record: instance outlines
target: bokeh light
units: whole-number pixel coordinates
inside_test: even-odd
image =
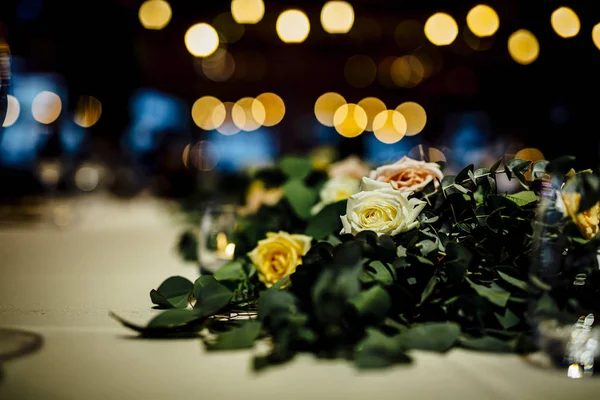
[[[17,120],[20,114],[20,104],[17,98],[11,95],[7,95],[7,109],[6,113],[5,118],[2,124],[2,127],[8,127],[14,124]]]
[[[592,30],[592,38],[593,42],[600,51],[600,23],[599,23],[595,25]]]
[[[331,34],[344,34],[350,31],[354,23],[354,18],[355,18],[353,6],[345,1],[328,1],[323,7],[321,13],[321,23],[325,31]]]
[[[425,126],[427,121],[427,117],[425,109],[419,104],[415,102],[404,102],[397,107],[396,110],[398,112],[405,118],[406,122],[406,136],[413,136],[419,134],[423,130]]]
[[[373,122],[376,116],[381,112],[386,110],[387,108],[383,101],[375,97],[367,97],[358,102],[358,106],[360,106],[365,112],[367,116],[367,124],[364,130],[371,132],[373,131]]]
[[[366,55],[356,55],[349,58],[346,62],[344,68],[344,75],[348,83],[354,87],[359,88],[364,88],[371,84],[375,80],[377,73],[377,67],[372,58]]]
[[[55,121],[59,116],[62,109],[62,103],[60,97],[55,93],[48,91],[42,91],[33,99],[32,106],[32,113],[35,120],[44,124],[49,124]]]
[[[356,137],[363,133],[367,125],[367,117],[366,113],[361,107],[356,104],[348,103],[350,104],[345,104],[338,108],[335,113],[333,118],[336,131],[342,136],[349,138]]]
[[[193,167],[201,171],[208,171],[212,170],[217,166],[220,156],[218,149],[214,144],[209,141],[201,141],[194,145],[188,145],[183,152],[183,163],[188,168]]]
[[[468,28],[478,37],[488,37],[494,35],[499,28],[499,23],[500,23],[498,15],[492,7],[481,4],[472,8],[467,15],[466,19]]]
[[[339,94],[334,92],[329,92],[320,96],[315,103],[314,109],[315,115],[317,119],[322,125],[330,127],[334,127],[334,115],[337,110],[341,107],[346,104],[345,98]]]
[[[405,20],[400,22],[395,29],[394,36],[396,44],[403,50],[407,51],[411,51],[421,47],[425,42],[426,38],[424,34],[424,28],[422,24],[415,20]]]
[[[262,20],[265,12],[265,6],[263,0],[232,0],[231,5],[231,13],[235,21],[239,24],[255,24]]]
[[[219,128],[224,123],[226,116],[226,110],[224,105],[218,98],[211,96],[205,96],[196,100],[193,105],[191,113],[194,123],[203,130],[210,131]]]
[[[218,32],[222,34],[224,38],[226,43],[235,43],[241,39],[245,31],[244,25],[237,23],[229,12],[225,12],[218,15],[213,21],[213,26]]]
[[[216,51],[220,42],[218,33],[212,26],[206,23],[198,23],[189,28],[186,33],[184,38],[186,46],[189,52],[196,57],[208,57]]]
[[[286,43],[301,43],[307,38],[310,31],[310,23],[308,18],[304,12],[296,9],[290,9],[281,13],[278,18],[276,24],[276,28],[279,38]]]
[[[172,12],[169,2],[162,0],[146,0],[140,7],[138,13],[139,20],[144,28],[154,30],[162,30],[170,21],[172,16]]]
[[[378,68],[378,73],[377,77],[380,84],[388,88],[392,88],[396,87],[391,75],[391,69],[394,62],[396,61],[397,57],[391,56],[385,58],[379,63]]]
[[[516,62],[523,65],[527,65],[535,61],[539,55],[539,44],[536,37],[529,30],[521,29],[513,33],[508,40],[508,49],[511,56]]]
[[[579,18],[575,12],[571,8],[565,7],[560,7],[554,11],[551,15],[551,24],[554,30],[560,37],[567,38],[571,38],[575,36],[579,33],[580,27],[580,22]]]
[[[450,45],[456,38],[458,34],[458,27],[456,22],[453,17],[448,14],[439,12],[433,15],[426,21],[424,28],[425,35],[429,41],[435,45],[440,46]]]
[[[242,130],[247,131],[254,131],[262,126],[266,118],[266,113],[264,105],[259,101],[255,101],[255,99],[251,97],[245,97],[238,100],[234,105],[232,109],[232,119],[235,125]]]
[[[406,120],[402,114],[394,110],[384,110],[375,117],[373,124],[373,131],[376,138],[380,141],[387,144],[392,144],[401,140],[405,135],[407,127]]]
[[[263,125],[269,127],[277,125],[281,122],[285,115],[286,109],[285,104],[281,97],[274,93],[267,92],[260,95],[254,100],[259,101],[263,106],[265,110],[265,116],[264,120]]]
[[[391,77],[394,84],[400,87],[411,88],[419,84],[422,80],[425,74],[425,70],[420,60],[416,56],[410,55],[409,55],[396,58],[390,68]]]
[[[215,129],[220,133],[224,135],[229,136],[239,133],[241,129],[239,128],[233,120],[233,109],[235,105],[233,102],[224,102],[223,104],[225,112],[224,122],[218,127]],[[238,116],[239,119],[243,118]]]
[[[210,56],[201,59],[201,65],[204,76],[209,79],[216,82],[222,82],[228,80],[234,74],[236,66],[233,56],[226,50],[222,48],[219,48]]]
[[[96,98],[92,96],[81,96],[78,100],[76,107],[74,118],[74,122],[78,125],[82,127],[87,128],[91,127],[97,123],[101,116],[102,112],[102,106],[100,101]]]
[[[95,166],[85,164],[78,168],[74,177],[75,184],[78,189],[86,192],[93,191],[98,186],[100,179],[100,172]]]

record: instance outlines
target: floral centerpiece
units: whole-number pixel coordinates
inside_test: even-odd
[[[258,340],[269,345],[266,353],[253,357],[255,369],[291,360],[298,353],[309,352],[321,357],[351,359],[359,368],[377,368],[410,361],[410,351],[415,349],[443,352],[455,347],[487,351],[528,352],[537,348],[532,336],[532,305],[550,312],[581,312],[571,300],[576,296],[567,285],[559,291],[531,271],[537,250],[540,201],[546,182],[564,197],[561,230],[567,239],[561,245],[571,254],[593,254],[583,267],[590,275],[599,270],[597,260],[600,188],[600,180],[595,173],[570,171],[575,159],[566,156],[553,161],[499,160],[488,168],[465,167],[458,174],[444,176],[444,165],[404,157],[392,164],[372,169],[356,156],[317,170],[308,158],[286,157],[276,166],[257,171],[235,233],[235,258],[211,275],[201,275],[194,283],[180,276],[170,277],[149,294],[156,307],[167,309],[142,327],[115,316],[121,323],[145,336],[199,335],[209,351],[252,348]],[[500,173],[518,181],[522,189],[514,193],[498,193],[496,178]],[[193,246],[193,232],[186,234],[181,246]]]

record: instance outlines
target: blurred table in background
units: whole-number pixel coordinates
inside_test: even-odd
[[[157,311],[152,310],[148,293],[170,275],[182,275],[194,281],[198,273],[194,266],[181,262],[175,251],[175,243],[183,226],[173,212],[172,205],[149,197],[125,201],[104,197],[87,197],[72,201],[77,218],[62,227],[45,221],[0,224],[0,327],[22,329],[43,335],[43,344],[40,351],[6,362],[0,384],[0,399],[177,399],[181,398],[228,399],[295,399],[318,398],[353,399],[373,398],[516,399],[537,399],[596,398],[600,390],[600,379],[570,380],[564,371],[550,371],[535,366],[516,355],[496,355],[455,350],[443,355],[415,352],[413,365],[374,372],[359,372],[349,362],[317,360],[310,356],[303,356],[286,365],[255,374],[251,369],[252,351],[207,353],[198,339],[159,340],[139,339],[108,316],[110,310],[135,322],[144,323]]]

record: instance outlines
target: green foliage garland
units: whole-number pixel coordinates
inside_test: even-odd
[[[432,182],[421,192],[414,195],[428,203],[419,216],[419,228],[392,237],[365,230],[356,235],[341,234],[340,216],[346,212],[346,200],[325,206],[315,217],[310,212],[327,177],[326,173],[312,170],[310,163],[302,158],[288,157],[278,167],[259,171],[258,176],[264,181],[283,188],[284,198],[273,206],[263,206],[257,213],[240,218],[234,259],[212,275],[203,275],[194,282],[181,277],[171,277],[149,294],[154,305],[165,310],[145,326],[136,326],[114,315],[121,323],[147,337],[162,336],[200,335],[208,351],[252,348],[258,339],[269,344],[269,353],[254,358],[253,365],[257,369],[291,360],[297,353],[308,352],[320,357],[350,359],[360,368],[378,368],[411,361],[410,351],[414,349],[444,352],[454,347],[497,352],[528,352],[537,348],[532,336],[532,312],[577,314],[591,309],[600,310],[597,257],[599,238],[583,239],[572,222],[566,222],[560,230],[569,253],[563,285],[550,284],[531,272],[539,250],[540,202],[543,181],[549,179],[555,190],[560,190],[574,161],[572,157],[534,163],[523,160],[498,161],[489,168],[476,169],[470,164],[456,175],[444,177],[437,189]],[[268,289],[259,281],[256,269],[247,255],[267,233],[279,231],[304,234],[313,237],[312,247],[285,287],[283,280]],[[576,180],[576,189],[582,196],[580,212],[600,201],[600,180],[596,174],[588,174]],[[496,178],[500,173],[520,182],[523,190],[510,194],[498,193]],[[574,301],[572,277],[583,272],[587,274],[593,288]],[[194,233],[186,232],[179,243],[182,256],[187,260],[196,261]],[[557,230],[545,233],[556,238]]]

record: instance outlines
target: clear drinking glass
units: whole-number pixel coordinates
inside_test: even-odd
[[[229,204],[208,204],[205,208],[201,220],[200,229],[198,237],[198,254],[201,274],[212,274],[227,262],[233,259],[235,250],[235,245],[233,239],[237,226],[237,206]]]
[[[594,318],[600,315],[600,272],[598,266],[598,250],[593,241],[587,242],[578,236],[566,211],[562,193],[564,189],[558,189],[549,179],[543,181],[540,201],[534,229],[534,245],[532,249],[532,256],[531,282],[539,291],[531,302],[530,317],[538,347],[547,360],[546,365],[566,369],[567,376],[575,379],[592,376],[595,362],[599,357],[600,328],[594,325]]]

